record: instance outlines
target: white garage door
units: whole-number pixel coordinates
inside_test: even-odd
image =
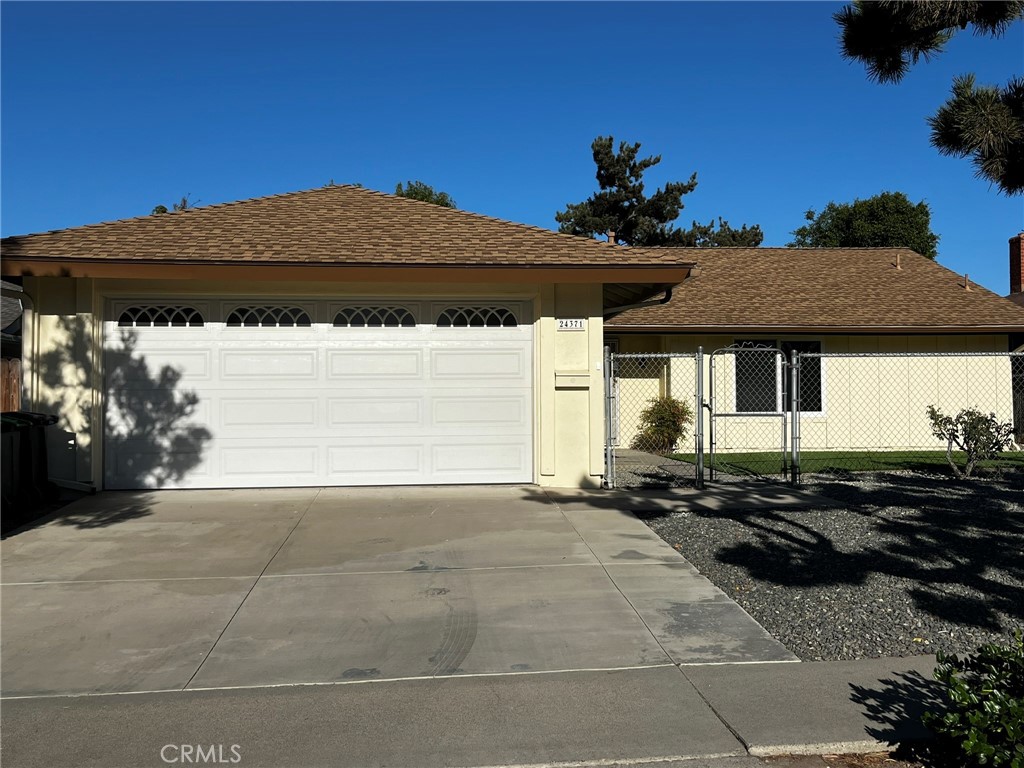
[[[103,333],[106,392],[105,477],[107,488],[282,487],[286,486],[532,482],[532,325],[521,304],[375,301],[354,304],[320,301],[253,301],[135,301],[114,303]]]

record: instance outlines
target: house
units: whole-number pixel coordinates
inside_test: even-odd
[[[802,448],[806,450],[934,450],[945,446],[932,435],[925,409],[930,405],[954,412],[971,405],[1021,426],[1024,421],[1024,360],[1004,354],[1024,346],[1024,309],[909,249],[860,249],[720,248],[700,250],[690,257],[699,264],[699,273],[674,289],[668,302],[627,310],[605,321],[606,340],[620,353],[673,353],[692,356],[700,347],[706,354],[732,347],[777,349],[787,361],[793,352],[814,353],[801,367]],[[719,356],[715,384],[704,370],[706,396],[717,399],[716,410],[729,413],[716,434],[717,450],[729,452],[779,450],[778,430],[765,426],[765,419],[789,410],[789,384],[775,358],[725,353]],[[667,393],[681,399],[693,398],[695,361],[683,356],[666,364],[632,372],[620,385],[620,397],[637,403]],[[619,417],[619,443],[627,446],[639,430],[635,408]],[[1015,263],[1011,247],[1011,274],[1016,263],[1019,284],[1020,256],[1018,237]]]
[[[620,352],[712,350],[738,341],[808,351],[1003,351],[1022,341],[1024,310],[907,250],[684,249],[626,248],[350,186],[331,187],[3,239],[1,272],[24,286],[24,391],[29,409],[56,413],[75,440],[74,481],[108,489],[479,483],[534,483],[544,486],[597,486],[605,471],[604,344],[616,344]],[[692,369],[636,375],[628,385],[651,397],[693,377]],[[731,434],[723,433],[720,448],[744,449],[740,419]],[[781,408],[775,375],[758,384]],[[1004,360],[970,375],[1001,379]],[[833,409],[817,414],[835,422],[839,399],[822,390]],[[839,380],[833,367],[819,378],[824,386]],[[767,396],[759,390],[740,393],[740,400]],[[830,428],[831,440],[849,441]]]
[[[179,488],[445,483],[535,483],[548,486],[595,486],[604,472],[603,315],[617,305],[634,304],[688,278],[691,255],[671,250],[624,248],[350,186],[330,187],[0,240],[3,275],[20,279],[33,308],[24,319],[25,407],[60,414],[63,427],[76,435],[76,480],[101,488]]]

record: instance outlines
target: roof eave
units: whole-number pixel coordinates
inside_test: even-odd
[[[400,282],[488,282],[514,280],[530,282],[603,283],[678,283],[683,281],[695,265],[691,262],[634,264],[519,264],[497,263],[474,264],[378,264],[221,260],[161,260],[74,258],[57,256],[53,257],[16,257],[4,259],[0,267],[4,276],[139,279],[237,280],[242,269],[246,280],[332,280]]]

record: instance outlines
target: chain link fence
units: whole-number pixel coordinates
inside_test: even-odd
[[[973,472],[986,474],[1024,471],[1024,353],[951,352],[947,353],[825,353],[808,350],[812,343],[794,342],[781,349],[751,342],[703,354],[607,354],[607,396],[606,485],[621,488],[703,487],[704,479],[718,483],[756,478],[796,483],[817,476],[853,476],[867,472],[921,472],[946,475],[965,472],[985,434],[1006,436],[1003,450],[973,463]],[[958,438],[950,442],[951,427],[959,425]]]
[[[848,354],[828,353],[804,353],[796,355],[799,399],[797,430],[791,437],[799,473],[805,480],[818,474],[847,476],[870,471],[893,471],[953,474],[965,472],[974,452],[1000,433],[1008,439],[1003,450],[979,461],[971,470],[987,474],[1024,470],[1024,353],[953,353]]]

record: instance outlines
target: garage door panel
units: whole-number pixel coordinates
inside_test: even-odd
[[[424,427],[424,417],[423,396],[404,394],[387,397],[376,396],[363,392],[344,397],[331,397],[328,401],[327,427],[332,434],[344,433],[350,430],[363,430],[370,428],[392,429],[401,426],[412,429]]]
[[[367,350],[328,350],[328,381],[357,381],[359,386],[365,386],[366,380],[387,379],[398,379],[417,382],[422,378],[424,368],[422,350],[365,349]]]
[[[117,324],[106,322],[107,430],[106,482],[108,487],[234,487],[448,483],[528,482],[533,479],[532,325],[509,328],[439,328],[429,325],[395,328],[352,328],[321,324],[308,327],[230,327],[209,319],[204,326],[133,328],[128,360]],[[315,317],[332,317],[323,301]],[[172,377],[158,375],[166,365],[176,371]]]
[[[221,475],[229,481],[233,478],[255,475],[293,479],[303,477],[312,483],[319,474],[319,460],[320,448],[316,443],[308,442],[301,444],[282,444],[278,441],[265,441],[247,440],[245,445],[234,444],[222,446],[219,451]]]
[[[170,369],[179,377],[182,385],[194,383],[208,382],[213,379],[212,353],[207,350],[197,350],[193,348],[173,348],[126,355],[123,350],[109,350],[107,358],[110,364],[107,370],[109,376],[129,386],[147,385],[158,381],[166,369]]]
[[[499,349],[475,347],[460,349],[435,349],[430,351],[430,362],[432,377],[436,380],[504,380],[508,379],[521,380],[527,368],[527,349]]]
[[[521,472],[526,468],[527,452],[521,441],[476,441],[458,440],[449,442],[438,441],[433,444],[431,454],[432,469],[434,474],[441,478],[447,478],[454,482],[473,482],[468,478],[493,475],[497,476],[515,474]]]
[[[315,429],[320,421],[319,414],[320,406],[318,397],[297,398],[291,397],[254,397],[222,396],[219,403],[220,426],[227,430],[250,429],[302,429],[307,431]]]
[[[150,387],[131,388],[118,386],[116,393],[108,394],[106,413],[107,435],[111,441],[128,440],[133,433],[153,433],[148,443],[159,444],[164,438],[171,439],[176,435],[184,435],[195,429],[211,430],[211,418],[216,409],[213,401],[208,398],[199,398],[194,391],[179,386],[173,390],[161,390]],[[171,430],[163,429],[162,425],[171,422]]]
[[[241,379],[261,381],[271,380],[306,381],[313,382],[318,381],[318,351],[314,349],[295,349],[289,350],[275,349],[273,350],[221,350],[219,362],[219,378],[226,382]]]
[[[431,399],[431,426],[465,428],[475,431],[488,430],[493,427],[510,428],[514,430],[521,428],[529,429],[529,415],[531,400],[528,392],[495,392],[491,395],[480,394],[478,389],[472,393],[465,391],[456,391],[444,394],[434,394]]]
[[[198,450],[179,450],[170,444],[157,445],[148,440],[108,439],[105,452],[106,476],[106,488],[111,489],[127,489],[173,487],[207,487],[214,477],[212,457],[208,453]]]
[[[411,483],[424,482],[427,475],[425,464],[425,448],[420,442],[400,441],[384,441],[375,445],[356,443],[327,446],[327,480],[343,485],[390,483]]]

